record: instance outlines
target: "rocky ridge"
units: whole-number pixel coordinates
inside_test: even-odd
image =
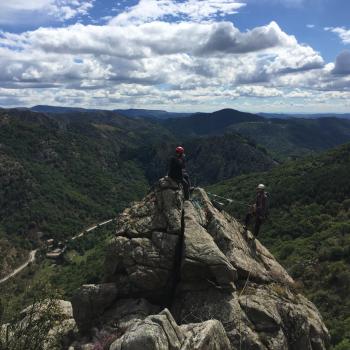
[[[240,223],[227,214],[216,209],[203,189],[196,188],[190,201],[184,201],[181,188],[168,178],[162,178],[142,201],[134,204],[120,215],[115,236],[108,245],[105,262],[104,283],[99,285],[83,285],[72,298],[73,314],[81,335],[70,345],[70,350],[102,348],[112,350],[177,350],[246,349],[269,350],[323,350],[329,347],[329,334],[316,307],[301,295],[294,291],[294,281],[263,245],[252,239],[251,233],[244,234]]]

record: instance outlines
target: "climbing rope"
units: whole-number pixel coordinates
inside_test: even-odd
[[[208,195],[212,197],[219,198],[225,200],[230,204],[234,202],[237,203],[245,205],[248,205],[248,203],[243,201],[241,201],[234,199],[224,197],[213,193],[207,192]]]

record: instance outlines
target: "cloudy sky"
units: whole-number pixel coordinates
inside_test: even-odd
[[[8,107],[44,104],[93,108],[141,108],[164,109],[171,111],[211,111],[226,107],[255,112],[350,112],[350,0],[344,0],[97,0],[0,0],[0,106]]]

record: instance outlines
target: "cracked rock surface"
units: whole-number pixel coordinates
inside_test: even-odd
[[[163,178],[142,201],[135,203],[120,215],[114,238],[110,242],[106,250],[104,283],[99,285],[86,285],[77,290],[72,300],[73,313],[81,335],[70,345],[70,350],[102,348],[112,350],[194,350],[245,349],[268,350],[322,350],[329,348],[329,334],[316,307],[304,297],[293,290],[294,281],[266,248],[256,240],[252,242],[251,233],[245,234],[239,222],[224,212],[220,212],[214,207],[203,189],[195,189],[191,201],[184,201],[181,188],[168,178]]]

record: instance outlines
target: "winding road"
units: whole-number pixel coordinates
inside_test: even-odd
[[[36,250],[32,250],[29,254],[27,261],[20,266],[14,270],[9,274],[0,280],[0,284],[5,282],[12,277],[16,275],[29,265],[31,263],[35,261],[36,254],[38,250],[37,248]]]
[[[24,269],[31,263],[35,261],[36,257],[36,252],[37,254],[38,249],[37,249],[30,251],[27,261],[20,266],[14,270],[9,274],[1,279],[0,280],[0,284],[4,283],[5,282],[19,273]],[[107,224],[113,221],[115,219],[112,219],[108,220],[90,227],[85,230],[77,235],[71,238],[71,240],[75,240],[80,237],[81,237],[86,233],[94,230],[97,228]]]

